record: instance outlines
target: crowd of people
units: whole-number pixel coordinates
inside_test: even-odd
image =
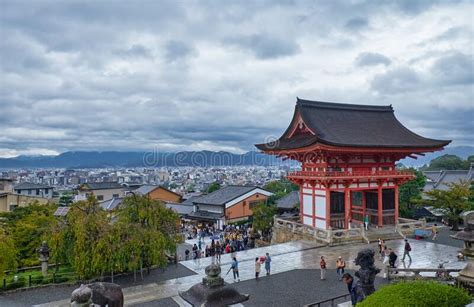
[[[192,253],[188,250],[185,251],[185,260],[202,258],[203,257],[214,257],[219,263],[222,254],[234,254],[239,251],[245,250],[249,248],[249,234],[251,231],[251,226],[247,224],[248,225],[236,226],[231,225],[226,227],[221,231],[216,231],[215,227],[209,226],[198,228],[195,226],[191,227],[190,232],[188,229],[188,238],[197,238],[198,242],[192,246]],[[210,242],[206,244],[206,237],[210,237]]]

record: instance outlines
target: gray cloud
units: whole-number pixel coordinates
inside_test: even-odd
[[[300,48],[298,44],[294,40],[286,38],[281,38],[267,34],[252,34],[254,35],[236,37],[226,40],[226,42],[237,45],[243,48],[250,50],[257,58],[262,59],[270,59],[275,58],[295,55],[300,52]]]
[[[391,64],[391,60],[387,57],[379,53],[365,52],[359,54],[355,60],[355,65],[360,67],[367,66],[374,66],[382,64],[383,65],[387,66]]]
[[[127,150],[159,148],[167,151],[201,149],[243,151],[271,136],[278,137],[290,122],[296,96],[331,101],[378,104],[393,104],[404,123],[415,131],[430,137],[453,138],[460,144],[473,144],[474,140],[466,118],[473,113],[472,72],[472,40],[467,33],[472,26],[472,18],[466,15],[473,4],[452,2],[399,2],[359,1],[351,5],[344,1],[325,1],[314,5],[304,2],[282,1],[235,2],[219,5],[211,1],[181,3],[173,1],[146,2],[142,5],[89,1],[5,1],[1,5],[0,22],[0,156],[23,152],[49,153],[70,150]]]

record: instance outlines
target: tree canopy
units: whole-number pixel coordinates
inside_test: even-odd
[[[430,161],[429,165],[423,167],[423,170],[465,170],[470,168],[470,164],[474,162],[474,155],[469,156],[465,161],[458,156],[449,154],[445,154]]]
[[[422,192],[426,182],[426,179],[422,172],[417,170],[413,168],[408,169],[414,173],[416,177],[412,180],[405,183],[399,187],[399,212],[401,217],[412,218],[413,214],[413,208],[416,203],[422,198]]]
[[[292,191],[297,191],[299,190],[299,186],[293,183],[286,179],[281,179],[283,180],[278,180],[272,181],[266,184],[263,188],[268,191],[269,191],[275,194],[273,196],[269,198],[269,202],[272,203],[286,195]]]
[[[269,234],[271,229],[273,225],[273,220],[274,216],[277,212],[276,205],[272,204],[268,204],[261,202],[255,206],[252,210],[253,214],[253,220],[252,227],[257,231],[261,231],[264,237],[265,237]]]
[[[221,187],[221,186],[218,182],[214,182],[212,183],[211,183],[207,189],[207,193],[211,193],[220,189]]]
[[[470,209],[469,202],[469,197],[472,197],[470,189],[471,185],[470,182],[462,181],[458,183],[446,183],[449,189],[447,190],[436,189],[426,192],[425,193],[428,199],[425,202],[430,205],[444,210],[446,216],[452,224],[453,230],[458,230],[458,226],[460,218],[460,214],[465,210]]]
[[[4,270],[15,269],[17,264],[16,259],[16,250],[15,245],[11,236],[8,236],[5,230],[0,226],[0,256],[1,254],[0,261],[0,280],[4,275]]]

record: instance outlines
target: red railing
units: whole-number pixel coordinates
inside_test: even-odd
[[[405,178],[408,177],[414,177],[414,174],[412,172],[403,170],[377,170],[375,171],[353,171],[355,172],[347,171],[328,171],[324,172],[320,171],[299,171],[289,172],[288,177],[292,177],[297,178],[297,177],[312,178],[335,178],[333,179],[342,178],[363,178],[392,177],[390,178],[397,177]]]

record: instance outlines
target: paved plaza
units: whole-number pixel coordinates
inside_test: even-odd
[[[241,283],[234,283],[238,289],[256,296],[260,296],[274,288],[276,290],[270,293],[271,297],[287,297],[297,296],[301,299],[311,300],[304,303],[325,299],[327,295],[336,296],[345,293],[345,288],[336,281],[328,280],[327,286],[322,285],[324,291],[316,290],[317,286],[322,287],[318,284],[319,260],[321,255],[325,256],[327,261],[329,270],[334,270],[337,257],[342,256],[346,261],[348,271],[358,269],[353,262],[359,250],[369,246],[377,250],[377,244],[356,244],[331,247],[322,247],[316,243],[304,241],[297,241],[237,252],[237,258],[240,262],[239,267]],[[186,290],[203,279],[205,267],[213,260],[209,257],[196,260],[183,261],[179,264],[191,272],[196,274],[130,286],[124,286],[125,304],[129,306],[143,306],[162,306],[172,298],[177,296],[179,290]],[[412,263],[406,262],[406,267],[419,268],[436,268],[440,262],[446,262],[445,268],[462,268],[466,263],[455,260],[459,248],[451,246],[433,243],[426,240],[410,240],[412,247]],[[264,276],[258,282],[254,280],[254,259],[258,256],[263,256],[267,251],[272,257],[272,275],[268,277]],[[16,293],[0,296],[0,306],[13,306],[8,303],[17,302],[16,306],[25,306],[30,304],[18,304],[19,296],[32,296],[34,289],[20,293]],[[67,293],[60,293],[64,297],[54,299],[50,302],[41,301],[41,297],[36,297],[38,306],[69,306],[70,288]],[[227,283],[233,283],[232,273],[226,274],[230,266],[231,259],[229,254],[221,256],[222,275]],[[387,246],[394,249],[401,258],[403,254],[403,240],[387,241]],[[314,288],[314,295],[310,297],[302,297],[294,287],[308,289]],[[252,299],[244,305],[256,306],[262,303],[257,297]],[[376,266],[382,269],[383,265],[379,257],[376,257]],[[48,288],[44,291],[57,291],[56,288]],[[271,306],[281,306],[275,302]],[[404,264],[400,262],[400,268]],[[380,273],[380,278],[384,275]]]

